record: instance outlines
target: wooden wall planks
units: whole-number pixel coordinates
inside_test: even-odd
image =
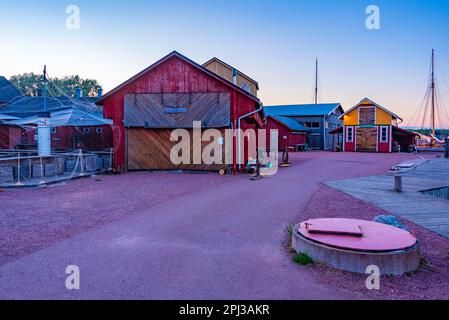
[[[183,164],[177,165],[173,164],[170,158],[170,153],[173,147],[177,142],[170,141],[170,137],[173,129],[156,129],[134,128],[128,128],[128,170],[188,170],[217,171],[228,168],[226,164],[213,164],[209,165],[200,160],[201,154],[197,153],[193,154],[193,144],[190,139],[190,160],[191,164]],[[220,145],[223,151],[222,162],[225,163],[225,150],[224,145]],[[203,150],[210,142],[203,142],[201,150]],[[220,129],[222,136],[225,137],[225,129]],[[202,164],[193,164],[193,160],[198,160]],[[189,128],[190,137],[192,137],[193,130]],[[216,140],[216,146],[219,144]]]

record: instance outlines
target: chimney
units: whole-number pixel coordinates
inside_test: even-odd
[[[232,82],[234,85],[237,85],[237,70],[235,69],[233,69]]]
[[[81,88],[76,88],[75,98],[80,99],[83,97],[83,92]]]
[[[97,97],[100,97],[98,98],[102,97],[103,93],[103,91],[101,87],[98,87],[97,92]]]

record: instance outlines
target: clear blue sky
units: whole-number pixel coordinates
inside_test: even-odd
[[[443,0],[321,0],[286,0],[270,1],[252,0],[116,1],[50,1],[0,0],[0,27],[3,45],[0,54],[0,74],[7,76],[25,72],[40,72],[43,64],[47,64],[51,76],[74,74],[98,79],[108,91],[174,49],[202,64],[215,55],[259,81],[261,87],[260,96],[265,105],[312,102],[314,58],[320,58],[321,102],[341,102],[347,109],[366,96],[371,98],[409,120],[418,107],[426,89],[431,49],[435,48],[444,77],[449,80],[449,0]],[[65,28],[66,8],[70,4],[78,5],[81,12],[81,30],[71,31]],[[368,30],[365,26],[365,8],[372,3],[380,7],[381,30]],[[446,86],[445,95],[449,99],[449,86],[442,80],[441,87]]]

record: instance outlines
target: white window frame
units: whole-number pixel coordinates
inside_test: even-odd
[[[353,143],[354,141],[354,131],[355,133],[354,127],[347,127],[346,130],[346,142],[350,142]],[[349,130],[351,130],[351,139],[349,139]]]
[[[389,138],[388,133],[388,127],[384,126],[381,126],[380,129],[380,143],[388,143]],[[385,133],[385,139],[383,139],[383,132],[384,128],[386,130]]]
[[[90,133],[90,128],[83,127],[85,128],[82,129],[83,133],[88,134]]]
[[[52,127],[50,130],[51,134],[56,134],[57,132],[57,128],[56,127]]]
[[[96,128],[96,134],[102,134],[104,132],[103,128]]]

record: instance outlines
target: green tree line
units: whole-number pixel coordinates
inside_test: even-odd
[[[79,88],[83,91],[83,96],[93,97],[97,96],[98,90],[101,86],[96,79],[84,79],[77,75],[73,75],[60,78],[55,77],[48,79],[47,92],[48,96],[60,96],[65,95],[75,97],[76,89]],[[42,75],[31,73],[25,73],[10,77],[10,81],[22,94],[32,96],[37,96],[40,90],[43,91],[44,80]]]

